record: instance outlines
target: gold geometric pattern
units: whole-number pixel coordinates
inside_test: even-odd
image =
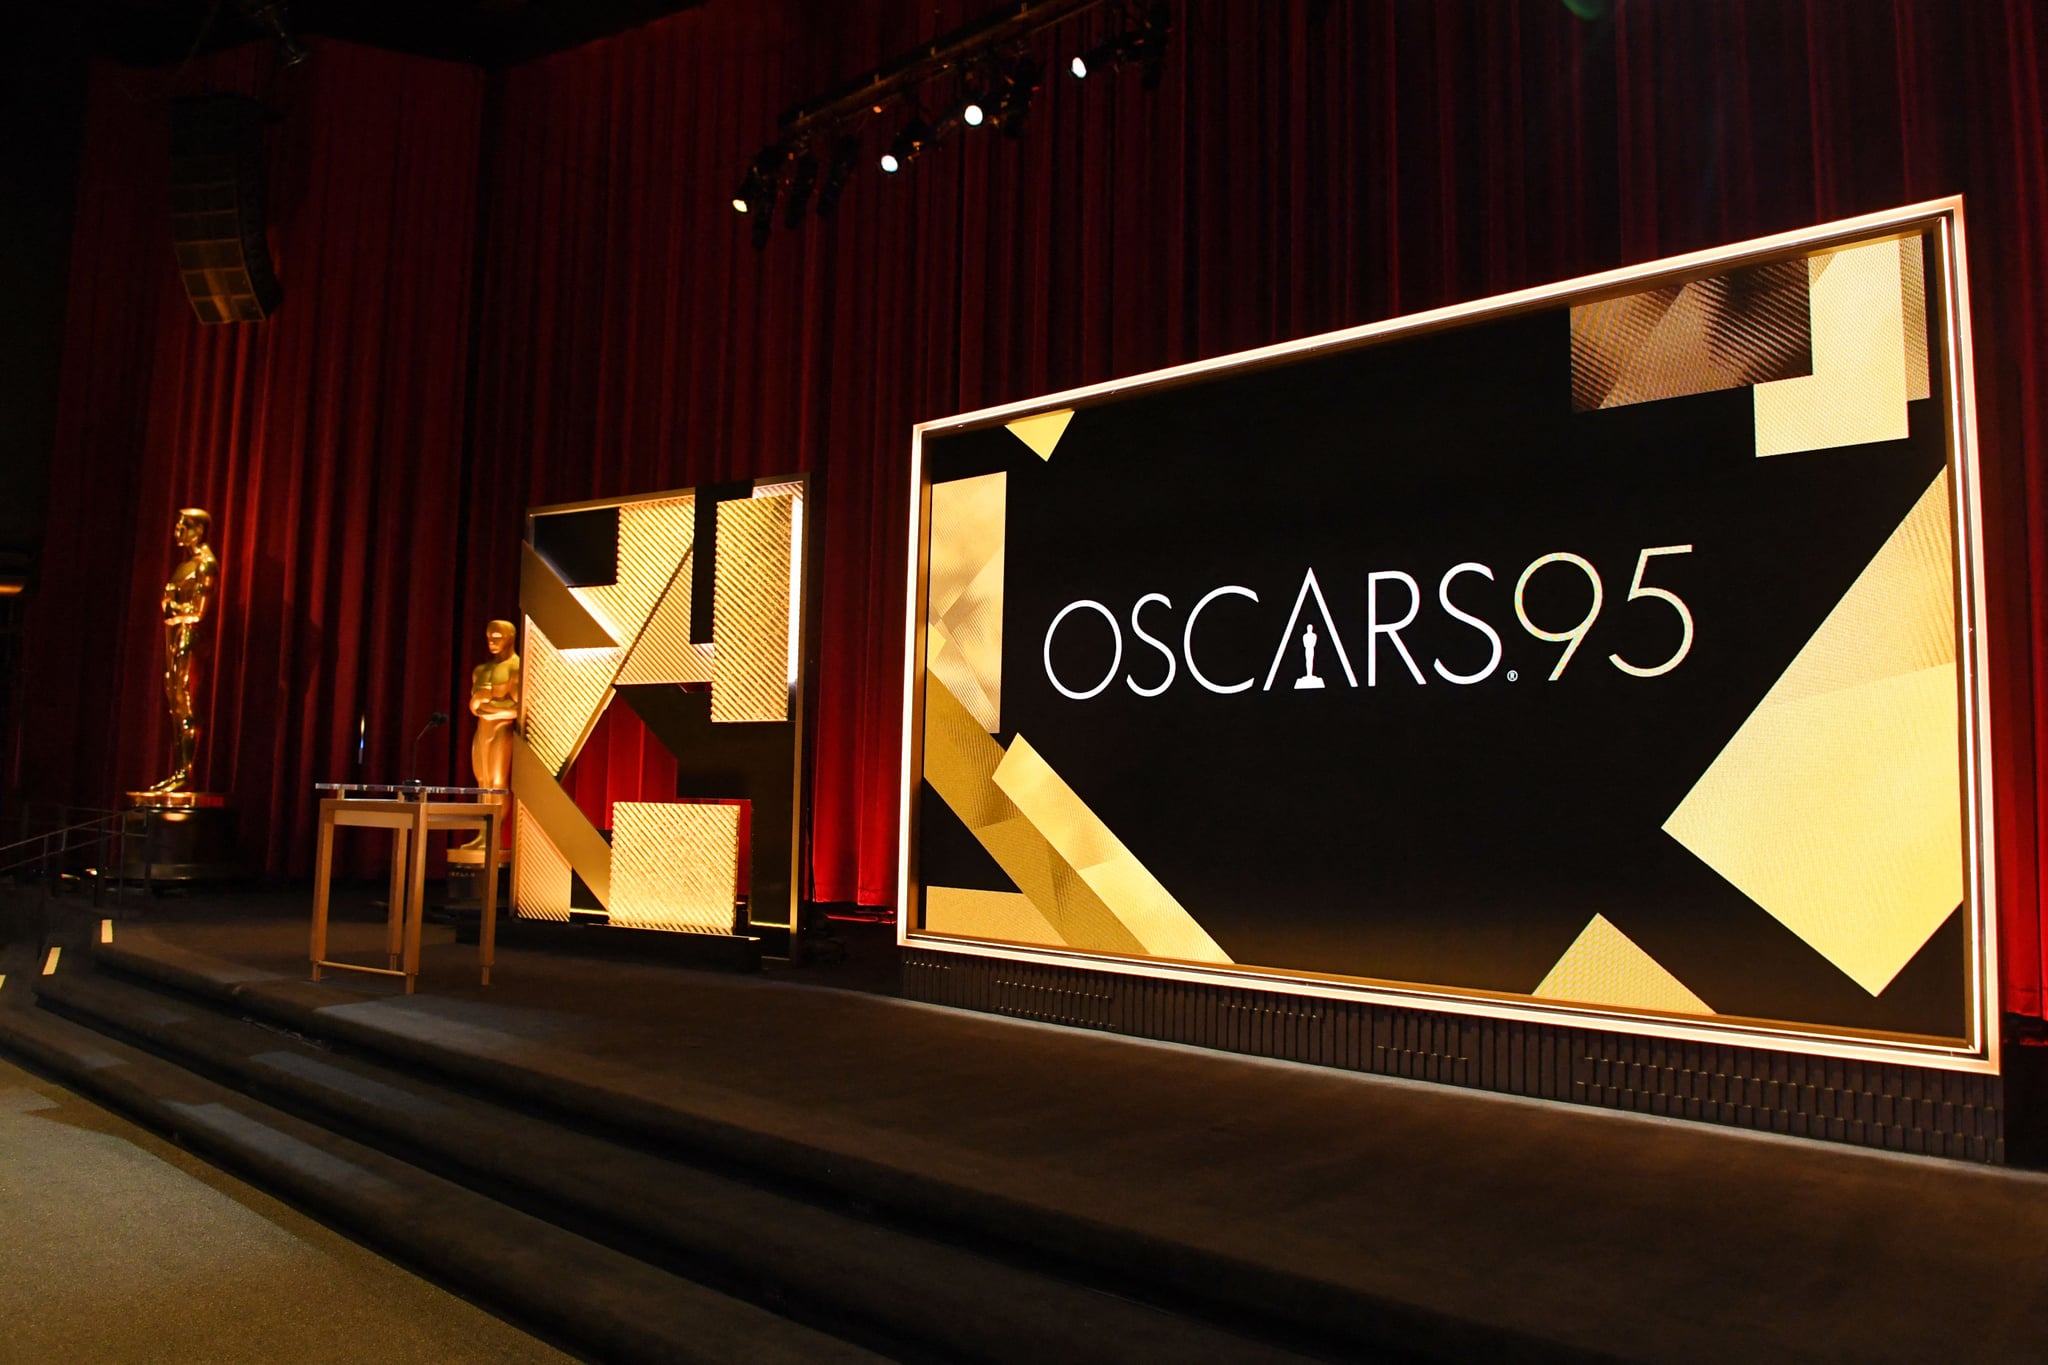
[[[771,498],[731,499],[718,504],[718,539],[714,578],[711,718],[712,722],[787,721],[795,661],[792,652],[794,616],[792,539],[797,499],[791,495]]]
[[[617,685],[702,683],[711,681],[714,645],[690,641],[694,548],[685,555],[669,587],[654,608],[620,671]]]
[[[524,710],[522,731],[552,775],[560,774],[572,760],[603,709],[625,650],[620,648],[558,650],[533,617],[526,618],[526,651],[523,661]]]
[[[603,907],[610,905],[611,848],[525,739],[514,738],[512,783],[523,812],[536,821],[550,843]]]
[[[1724,274],[1575,306],[1570,311],[1573,409],[1580,412],[1742,387],[1812,372],[1807,267],[1801,260],[1741,268]]]
[[[1880,994],[1963,900],[1962,806],[1949,483],[1945,470],[1933,482],[1802,650],[1664,824],[1665,830],[1872,995]]]
[[[609,648],[620,644],[590,614],[588,610],[530,544],[522,543],[519,600],[523,614],[538,624],[561,649]]]
[[[1007,754],[958,699],[928,672],[926,683],[925,778],[1018,887],[1038,919],[956,890],[942,896],[942,914],[953,919],[1002,923],[1002,938],[1107,952],[1221,963],[1231,960],[1020,735]]]
[[[926,932],[1031,944],[1056,945],[1062,941],[1052,926],[1022,893],[935,886],[924,887],[923,898],[924,911],[923,926]]]
[[[734,926],[739,807],[731,804],[617,802],[613,808],[610,921],[613,925],[719,934],[732,933]]]
[[[1073,409],[1061,409],[1020,419],[1006,424],[1008,430],[1043,459],[1049,460],[1068,426],[1074,414]]]
[[[1909,434],[1907,406],[1910,360],[1906,341],[1905,296],[1909,275],[1902,251],[1920,252],[1918,238],[1862,244],[1809,258],[1813,366],[1809,375],[1760,384],[1753,389],[1756,454],[1760,457],[1903,439]]]
[[[1000,706],[1007,473],[999,472],[934,484],[931,489],[928,590],[928,668],[991,734],[1000,730]]]
[[[571,870],[567,861],[547,838],[539,822],[523,803],[517,803],[515,818],[516,837],[513,864],[513,905],[520,917],[565,922],[570,918]]]
[[[1602,915],[1596,914],[1532,993],[1536,997],[1574,1003],[1697,1015],[1712,1015],[1714,1011]]]
[[[1906,395],[1909,400],[1928,399],[1931,395],[1931,381],[1925,293],[1923,238],[1916,235],[1899,242],[1903,304],[1904,345],[1907,365]]]
[[[1004,751],[955,697],[927,674],[924,777],[1048,923],[1052,935],[1047,944],[1124,955],[1142,953],[1142,945],[992,780]]]
[[[1147,955],[1178,960],[1229,963],[1231,959],[1020,734],[1016,737],[993,773],[993,781],[1140,942]]]
[[[620,504],[614,583],[608,585],[572,587],[570,591],[619,642],[629,645],[640,632],[650,612],[670,582],[694,541],[694,495]]]

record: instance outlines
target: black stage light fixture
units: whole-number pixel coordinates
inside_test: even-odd
[[[852,135],[845,135],[837,140],[830,163],[816,193],[815,210],[819,218],[828,218],[835,212],[839,199],[856,168],[860,152],[860,139]]]
[[[819,179],[819,162],[807,149],[795,156],[790,165],[785,202],[785,225],[790,229],[800,228],[813,191]]]
[[[1170,6],[1162,2],[1151,5],[1137,27],[1111,36],[1071,61],[1069,68],[1075,78],[1084,79],[1092,74],[1117,71],[1129,65],[1139,65],[1143,71],[1142,82],[1146,90],[1156,89],[1163,78],[1165,46],[1172,29]]]
[[[891,174],[897,173],[913,162],[936,138],[934,128],[920,116],[913,115],[911,121],[904,125],[880,160],[882,170]]]
[[[1036,57],[1027,50],[1015,54],[1004,67],[988,117],[988,124],[1012,139],[1021,137],[1029,115],[1032,101],[1039,88],[1042,68]]]
[[[280,64],[288,67],[300,64],[308,58],[309,52],[297,38],[288,24],[285,0],[240,0],[239,7],[245,19],[265,31],[274,40]]]

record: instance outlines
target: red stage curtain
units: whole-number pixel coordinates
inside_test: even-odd
[[[2048,747],[2048,637],[2035,617],[2048,597],[2048,353],[2048,162],[2043,153],[2044,22],[2032,0],[1792,0],[1621,4],[1612,23],[1582,24],[1555,0],[1183,2],[1163,88],[1147,95],[1132,78],[1075,83],[1054,64],[1024,140],[962,136],[892,181],[864,167],[832,222],[812,222],[755,253],[727,200],[747,159],[773,131],[775,112],[985,10],[987,0],[878,0],[836,7],[795,0],[718,0],[648,27],[492,77],[483,145],[474,396],[459,509],[444,503],[465,572],[412,665],[431,684],[379,699],[370,724],[390,726],[460,684],[439,629],[451,614],[465,639],[516,601],[516,541],[526,505],[807,468],[822,478],[825,604],[819,687],[811,895],[881,904],[893,898],[908,428],[916,420],[1959,190],[1967,195],[1995,637],[1999,879],[2008,1009],[2042,1012],[2045,818],[2036,790]],[[259,813],[297,832],[269,836],[272,867],[304,844],[304,798],[283,786],[334,772],[340,760],[262,722],[305,694],[287,687],[252,706],[281,783]],[[101,403],[67,402],[66,436],[121,472],[119,432],[174,410],[114,383]],[[97,280],[74,303],[67,367],[119,360],[131,318],[96,305]],[[80,268],[124,274],[163,269],[81,216]],[[121,607],[146,638],[161,556],[136,559]],[[107,710],[67,695],[44,704],[73,745]],[[347,542],[356,523],[306,502],[303,534]],[[367,402],[360,390],[296,431],[312,443]],[[393,453],[371,442],[350,482],[382,479]],[[52,556],[49,597],[86,558]],[[389,331],[391,344],[418,356],[429,340]],[[88,581],[66,601],[104,604]]]
[[[429,711],[449,708],[455,669],[483,644],[455,637],[470,292],[483,79],[474,69],[328,43],[304,67],[277,73],[267,46],[193,63],[176,88],[252,92],[278,109],[270,173],[271,243],[286,293],[281,312],[263,325],[201,327],[183,297],[173,269],[168,212],[168,131],[165,74],[96,69],[85,142],[43,588],[31,614],[23,782],[28,795],[102,806],[165,771],[168,739],[158,675],[158,594],[174,558],[168,531],[178,506],[208,507],[222,564],[212,649],[199,682],[202,782],[235,797],[246,858],[269,870],[308,868],[316,782],[398,774]],[[446,779],[452,742],[447,731],[432,741],[430,775]]]

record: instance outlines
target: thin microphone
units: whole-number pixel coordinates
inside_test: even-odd
[[[409,781],[413,785],[422,785],[422,780],[417,775],[419,769],[418,754],[419,744],[432,730],[446,725],[448,721],[448,714],[437,711],[430,714],[429,720],[416,737],[412,749],[411,771],[415,774]]]

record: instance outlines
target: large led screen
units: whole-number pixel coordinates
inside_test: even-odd
[[[1993,1065],[1980,615],[1959,203],[1944,201],[919,427],[906,726],[902,939],[933,947],[1444,1008],[1981,1068]]]

